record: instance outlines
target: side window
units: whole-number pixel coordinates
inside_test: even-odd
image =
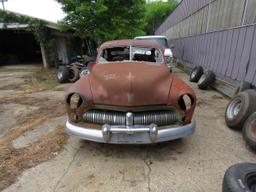
[[[119,47],[121,48],[116,48],[112,49],[110,54],[111,56],[111,61],[128,61],[129,59],[129,47]]]
[[[99,61],[103,63],[109,62],[122,61],[129,61],[129,47],[116,47],[112,48],[107,48],[103,50],[102,50]]]
[[[163,61],[163,56],[162,52],[158,48],[150,47],[140,47],[134,46],[132,47],[131,48],[131,60],[136,61],[146,62],[157,63],[162,63]],[[99,61],[99,63],[117,62],[130,61],[130,46],[125,46],[127,47],[115,47],[103,49],[100,54]]]
[[[151,48],[137,47],[132,47],[132,60],[137,61],[142,61],[156,63],[161,63],[162,61],[162,56],[160,50],[155,48]]]

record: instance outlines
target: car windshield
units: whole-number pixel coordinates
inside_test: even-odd
[[[163,61],[163,57],[161,51],[157,48],[148,47],[134,46],[126,46],[122,47],[118,47],[106,48],[102,50],[99,59],[99,63],[119,62],[125,62],[132,61],[145,62],[158,63],[162,63]]]
[[[168,48],[168,43],[166,38],[137,38],[135,39],[142,40],[150,40],[155,41],[163,48]]]

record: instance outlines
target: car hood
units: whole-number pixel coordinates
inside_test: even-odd
[[[96,105],[97,104],[120,106],[137,106],[156,105],[167,104],[169,91],[172,79],[171,75],[167,67],[163,64],[155,64],[135,62],[129,62],[125,63],[124,62],[120,63],[116,63],[100,64],[95,65],[90,75],[88,76],[90,83],[92,93],[93,101]]]

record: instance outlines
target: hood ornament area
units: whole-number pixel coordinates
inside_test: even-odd
[[[130,93],[127,93],[128,102],[130,103],[131,102],[134,100],[134,93],[128,92]]]

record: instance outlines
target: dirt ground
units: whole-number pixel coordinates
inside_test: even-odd
[[[58,85],[55,80],[53,71],[46,71],[36,66],[12,66],[8,67],[0,67],[0,189],[6,192],[25,191],[67,192],[72,191],[144,191],[203,192],[207,191],[216,192],[221,191],[222,179],[225,171],[230,165],[241,162],[255,162],[255,154],[245,144],[240,133],[231,130],[226,127],[224,119],[224,111],[229,99],[212,90],[202,91],[197,89],[195,84],[190,84],[197,91],[198,101],[195,116],[197,123],[197,129],[193,135],[183,139],[160,144],[139,146],[131,145],[112,145],[95,143],[81,140],[67,135],[64,130],[64,125],[66,118],[63,102],[65,90],[69,85]],[[176,68],[173,72],[187,82],[188,76]]]

